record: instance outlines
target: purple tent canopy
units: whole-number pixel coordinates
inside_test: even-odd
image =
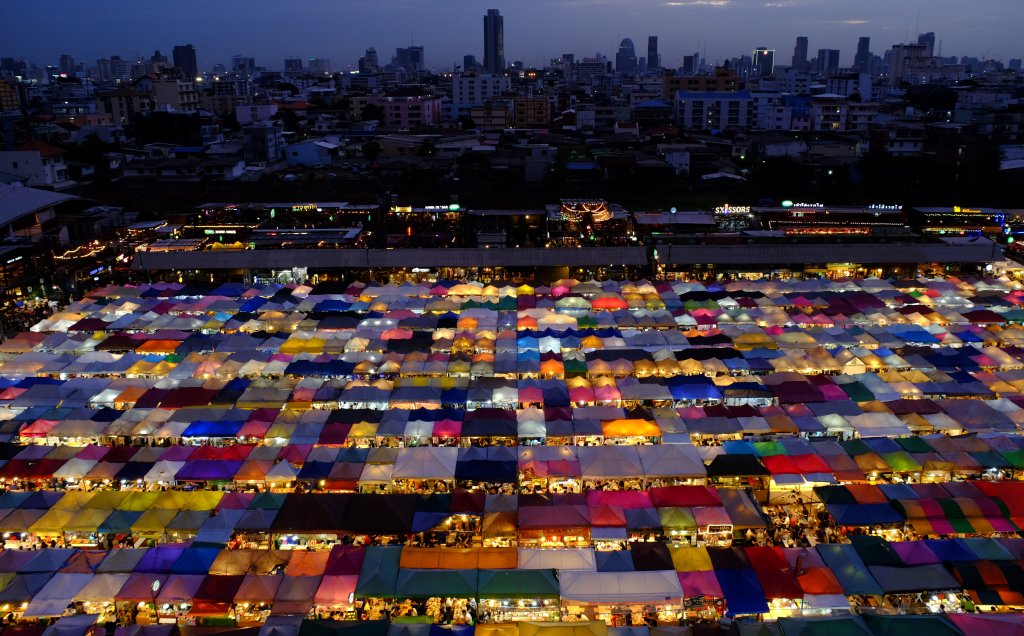
[[[207,460],[189,460],[175,476],[176,481],[224,481],[231,480],[239,470],[243,462],[239,461]]]

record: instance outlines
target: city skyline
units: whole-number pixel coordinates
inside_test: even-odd
[[[194,0],[179,1],[176,14],[122,0],[109,0],[101,21],[89,7],[67,2],[56,20],[53,11],[23,0],[10,0],[5,6],[4,55],[24,58],[39,64],[56,64],[62,53],[89,64],[111,55],[148,57],[155,48],[167,55],[175,45],[194,43],[200,71],[209,71],[215,63],[227,64],[237,54],[256,57],[258,65],[273,69],[282,68],[284,59],[294,55],[332,59],[334,71],[352,70],[367,47],[376,47],[385,63],[395,48],[413,43],[424,46],[428,68],[449,68],[469,53],[484,58],[481,16],[494,7],[506,18],[505,59],[540,66],[568,51],[580,57],[600,53],[613,59],[623,37],[638,42],[657,34],[663,67],[679,67],[684,56],[698,51],[714,64],[763,46],[776,50],[779,63],[788,63],[796,36],[809,36],[811,52],[823,48],[841,50],[841,65],[851,66],[859,37],[871,37],[872,52],[881,55],[894,44],[915,41],[918,32],[935,31],[944,55],[1002,59],[1020,57],[1024,48],[1016,39],[1013,26],[1024,19],[1024,4],[987,0],[963,16],[961,6],[952,0],[893,4],[875,0],[867,0],[847,9],[823,0],[738,1],[734,0],[623,1],[619,0],[527,0],[507,6],[487,0],[464,3],[445,0],[431,4],[430,12],[406,0],[372,3],[367,0],[351,0],[343,4],[309,0],[282,15],[275,3],[226,0],[211,6]],[[279,37],[282,31],[306,34],[292,39]],[[94,21],[92,30],[82,28]]]

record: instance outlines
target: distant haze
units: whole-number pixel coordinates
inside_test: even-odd
[[[663,66],[680,66],[683,55],[706,51],[708,61],[717,62],[765,46],[777,50],[776,63],[788,65],[796,36],[808,35],[810,57],[820,48],[840,48],[842,67],[851,65],[858,36],[870,36],[872,52],[880,55],[895,43],[916,40],[917,32],[935,31],[943,55],[1003,59],[1024,57],[1024,39],[1018,35],[1024,20],[1024,0],[667,0],[517,0],[506,4],[477,0],[175,0],[166,3],[132,0],[49,0],[0,0],[0,55],[24,58],[40,64],[55,64],[63,52],[90,65],[103,56],[149,57],[156,48],[169,57],[174,44],[194,43],[203,71],[238,54],[256,57],[257,65],[279,70],[287,56],[330,58],[333,70],[351,69],[367,47],[376,47],[382,64],[389,62],[396,46],[423,44],[428,68],[449,68],[469,53],[483,59],[482,17],[487,8],[498,8],[504,16],[506,60],[541,66],[562,53],[575,53],[578,59],[599,52],[612,58],[620,40],[627,36],[636,43],[637,55],[646,55],[647,35],[658,35]]]

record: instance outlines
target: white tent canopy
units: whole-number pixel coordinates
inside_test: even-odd
[[[560,594],[563,599],[594,603],[622,603],[679,602],[683,594],[679,580],[674,571],[606,572],[581,572],[577,571],[560,573]]]
[[[592,572],[596,570],[596,564],[593,550],[588,548],[576,549],[549,549],[519,548],[519,568],[528,570],[541,569],[556,569],[561,572],[570,571],[587,571]]]

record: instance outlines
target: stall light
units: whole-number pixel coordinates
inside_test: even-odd
[[[348,603],[351,604],[354,602],[354,592],[350,592],[350,593],[348,596]]]

